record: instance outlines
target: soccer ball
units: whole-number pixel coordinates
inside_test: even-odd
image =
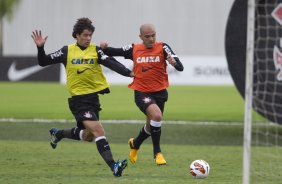
[[[208,177],[210,171],[210,167],[208,163],[206,161],[202,160],[196,160],[192,162],[190,166],[190,173],[194,178],[198,179],[202,179]]]

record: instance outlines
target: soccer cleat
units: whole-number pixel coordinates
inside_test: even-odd
[[[130,138],[128,142],[130,147],[130,150],[129,157],[132,164],[135,164],[137,160],[137,155],[138,149],[134,149],[134,138]]]
[[[51,130],[49,131],[51,136],[50,143],[51,146],[54,150],[56,148],[57,144],[60,140],[56,137],[56,132],[57,134],[58,130],[57,128],[51,128],[53,129],[49,129]]]
[[[166,159],[165,161],[163,154],[162,156],[162,152],[161,154],[160,152],[156,154],[155,159],[155,163],[160,166],[161,165],[166,165]]]
[[[118,177],[122,176],[123,169],[124,170],[127,166],[127,161],[126,159],[120,162],[118,161],[114,163],[113,174],[114,176]]]

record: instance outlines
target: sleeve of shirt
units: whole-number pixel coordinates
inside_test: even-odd
[[[97,47],[98,59],[98,63],[118,73],[121,75],[125,76],[130,77],[131,70],[130,70],[127,68],[122,64],[115,59],[115,58],[107,56],[103,51],[101,48]]]
[[[163,44],[163,50],[165,58],[167,58],[168,55],[170,55],[174,58],[176,62],[174,66],[177,71],[183,71],[184,69],[184,68],[179,58],[178,57],[173,51],[168,44],[164,43]]]
[[[38,47],[38,56],[37,54],[38,60],[38,64],[41,66],[45,66],[59,63],[63,63],[66,67],[67,59],[67,53],[68,51],[67,46],[62,47],[61,49],[57,51],[50,54],[46,55],[44,48],[44,46],[42,47]]]
[[[133,44],[129,44],[131,45],[127,45],[121,48],[118,48],[108,47],[105,49],[103,49],[104,53],[110,56],[121,56],[125,58],[126,59],[131,59],[132,61],[133,57],[132,55],[133,51]]]

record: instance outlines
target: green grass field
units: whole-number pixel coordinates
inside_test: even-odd
[[[92,183],[123,183],[127,184],[136,183],[178,183],[240,183],[242,172],[242,126],[232,126],[232,130],[226,126],[220,126],[208,125],[204,127],[201,125],[164,125],[162,133],[162,149],[168,163],[166,166],[159,167],[154,164],[152,151],[152,147],[149,139],[141,148],[138,162],[135,166],[130,163],[122,178],[114,178],[108,168],[104,163],[97,151],[95,143],[87,143],[65,140],[59,144],[56,150],[51,149],[49,142],[49,136],[48,131],[50,127],[56,126],[60,128],[72,127],[70,123],[63,123],[59,124],[53,123],[48,124],[44,123],[1,123],[0,135],[1,139],[0,144],[0,161],[1,165],[0,176],[0,183],[27,183],[31,184],[44,183]],[[128,138],[137,134],[142,125],[140,124],[105,124],[108,139],[115,157],[120,159],[127,158],[129,149],[127,143]],[[202,180],[196,180],[191,177],[188,172],[189,163],[196,159],[204,159],[208,161],[211,167],[211,172],[209,178]],[[222,175],[223,168],[226,174]]]
[[[208,121],[241,122],[243,121],[244,106],[242,98],[233,86],[226,87],[218,86],[211,87],[199,86],[172,86],[168,88],[169,94],[169,99],[166,105],[164,120]],[[73,119],[72,115],[69,110],[67,102],[69,95],[65,86],[54,83],[2,83],[0,85],[0,89],[1,93],[0,100],[3,105],[0,106],[0,117],[29,118],[54,118]],[[134,102],[133,91],[125,85],[121,86],[110,86],[111,94],[101,95],[100,98],[103,110],[101,113],[101,119],[144,119],[144,115],[139,111]]]
[[[242,164],[243,120],[244,102],[234,87],[211,86],[207,87],[199,86],[170,86],[169,91],[169,100],[166,106],[164,120],[185,120],[185,124],[163,124],[162,135],[162,150],[168,163],[166,166],[159,167],[154,164],[151,141],[147,140],[141,148],[138,163],[134,165],[130,164],[124,172],[124,176],[120,178],[114,178],[96,150],[96,144],[64,140],[60,142],[56,150],[52,150],[49,144],[49,135],[48,131],[51,127],[68,128],[73,127],[75,123],[49,123],[27,122],[0,122],[0,184],[28,184],[49,183],[86,184],[91,183],[108,184],[113,183],[134,184],[173,183],[177,184],[196,183],[228,183],[233,184],[242,182]],[[65,86],[54,83],[0,83],[0,118],[18,118],[22,119],[45,118],[74,120],[67,106],[68,93]],[[102,109],[101,120],[119,119],[123,120],[143,120],[144,116],[134,104],[132,91],[125,86],[111,86],[112,93],[101,97]],[[127,158],[129,149],[127,144],[128,138],[136,136],[143,124],[129,124],[125,122],[120,124],[103,124],[114,155],[116,159]],[[210,175],[207,179],[201,180],[193,179],[188,173],[188,168],[191,162],[196,159],[203,159],[209,162],[211,169]],[[279,183],[281,176],[279,174],[262,183]],[[257,152],[264,152],[265,147],[257,147]],[[263,158],[267,162],[267,158]]]

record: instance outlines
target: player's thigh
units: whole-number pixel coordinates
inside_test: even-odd
[[[155,100],[154,99],[151,95],[150,93],[146,93],[135,90],[135,102],[139,109],[146,115],[147,115],[146,109],[152,104],[156,104]]]
[[[153,95],[156,102],[156,103],[160,109],[162,113],[164,113],[165,103],[167,102],[168,98],[168,93],[166,89],[162,90],[158,92]]]
[[[99,98],[97,94],[92,94],[94,95],[90,95],[79,97],[73,98],[75,97],[69,98],[69,105],[70,109],[75,117],[77,122],[77,126],[83,129],[86,128],[83,123],[83,121],[98,121],[99,119],[99,111],[101,110],[100,105]]]

